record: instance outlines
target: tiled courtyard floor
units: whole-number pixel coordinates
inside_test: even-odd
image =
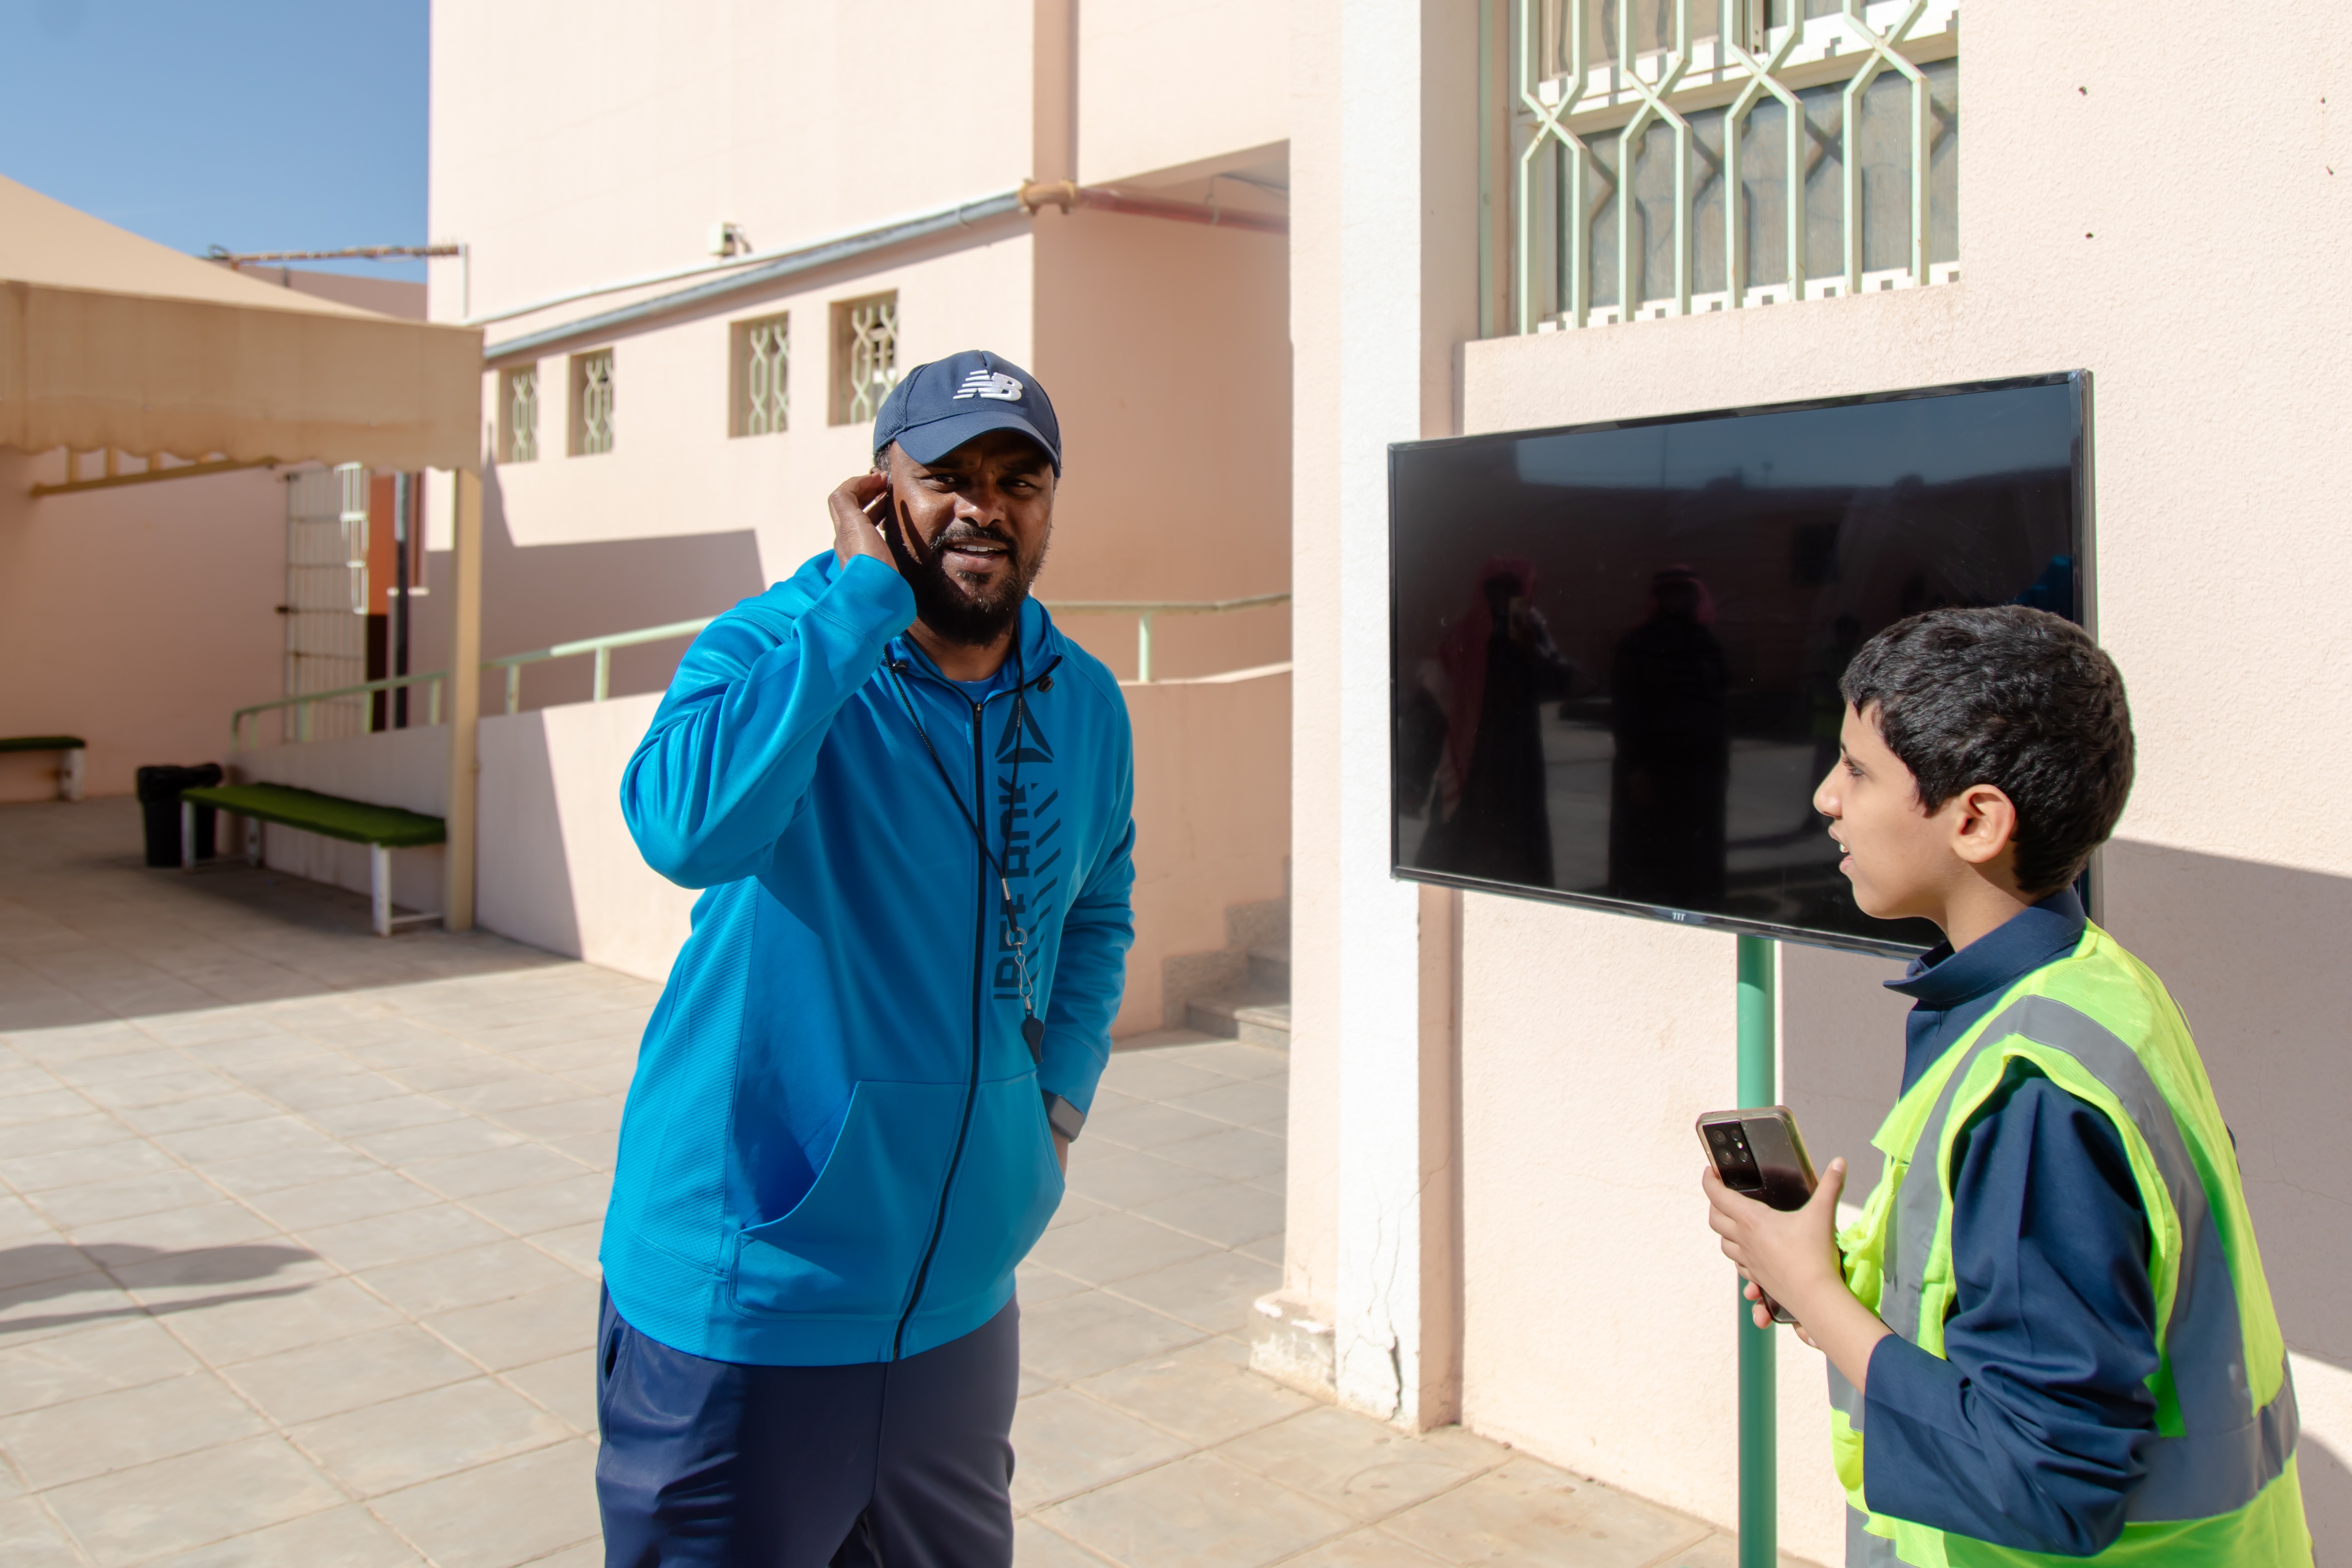
[[[629,1064],[656,987],[484,935],[367,935],[362,899],[239,867],[188,876],[139,868],[135,807],[102,801],[0,808],[0,1564],[487,1568],[601,1563],[592,1487],[596,1237]],[[1023,1274],[1024,1375],[1015,1489],[1024,1568],[1238,1568],[1284,1562],[1350,1568],[1498,1562],[1601,1568],[1728,1568],[1732,1542],[1704,1525],[1454,1431],[1414,1439],[1257,1378],[1242,1365],[1249,1302],[1279,1277],[1286,1061],[1278,1052],[1210,1041],[1120,1053],[1073,1164],[1070,1198]]]

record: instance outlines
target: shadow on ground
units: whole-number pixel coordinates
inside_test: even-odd
[[[92,1266],[106,1272],[116,1285],[131,1289],[239,1284],[266,1279],[296,1264],[317,1259],[316,1253],[296,1247],[255,1245],[173,1249],[122,1243],[71,1246],[61,1243],[35,1243],[0,1249],[0,1280],[26,1280],[6,1291],[12,1306],[84,1294],[91,1289]],[[239,1301],[297,1294],[310,1288],[309,1281],[257,1290],[235,1290],[171,1300],[12,1318],[4,1326],[10,1335],[48,1331],[87,1322],[206,1310]]]
[[[571,961],[486,932],[453,934],[430,926],[380,939],[370,931],[366,899],[349,890],[229,860],[190,873],[144,867],[140,808],[126,798],[0,805],[0,1033],[100,1024],[112,1020],[555,966]]]

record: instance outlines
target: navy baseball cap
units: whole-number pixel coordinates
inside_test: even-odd
[[[878,454],[894,441],[916,462],[933,463],[977,436],[1000,428],[1019,431],[1035,440],[1049,456],[1058,476],[1063,466],[1058,423],[1048,395],[1029,373],[1002,356],[984,351],[966,351],[914,368],[889,392],[876,418],[872,447]]]

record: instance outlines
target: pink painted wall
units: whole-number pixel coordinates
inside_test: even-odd
[[[1196,0],[1176,6],[1160,0],[1077,0],[1079,92],[1077,177],[1086,184],[1117,181],[1282,142],[1289,135],[1293,111],[1290,90],[1292,16],[1288,7],[1249,0]]]
[[[424,282],[356,273],[340,273],[289,267],[247,267],[240,269],[243,275],[305,293],[402,319],[423,321],[427,319],[428,289]]]
[[[653,330],[575,346],[613,349],[615,444],[604,454],[569,456],[569,353],[541,358],[540,456],[530,463],[494,462],[485,470],[483,651],[488,658],[714,614],[785,577],[832,541],[825,498],[842,479],[870,466],[870,425],[830,425],[826,415],[831,301],[895,289],[900,297],[901,363],[910,364],[971,345],[989,345],[1022,362],[1031,354],[1028,236],[1018,226],[897,256],[865,271],[824,273],[703,317],[658,323]],[[782,433],[731,437],[728,410],[731,322],[782,313],[791,316],[790,422]],[[419,602],[419,648],[446,647],[445,578],[452,486],[440,475],[427,491],[428,597]],[[672,642],[614,655],[614,693],[660,690],[685,645]],[[577,659],[527,670],[521,698],[527,709],[588,697],[591,663]],[[498,374],[485,375],[485,406],[502,423]],[[485,686],[486,712],[499,710],[503,688]]]
[[[770,249],[1015,187],[1030,170],[1031,44],[1026,6],[911,0],[883,12],[845,0],[777,5],[749,0],[686,0],[653,8],[610,0],[442,0],[433,7],[431,232],[471,244],[472,310],[494,310],[591,282],[705,261],[707,229],[719,219],[740,224],[757,248]],[[435,319],[460,315],[458,263],[432,263]],[[951,61],[958,87],[941,99],[901,44],[918,39],[923,61]]]
[[[26,455],[0,447],[0,735],[65,732],[87,738],[86,788],[92,795],[128,795],[138,765],[216,761],[224,754],[232,709],[281,691],[282,620],[275,612],[284,589],[284,486],[274,470],[256,469],[31,500],[28,488],[64,477],[59,454]],[[0,802],[53,797],[55,758],[45,755],[0,756]]]
[[[487,930],[646,979],[664,979],[688,931],[695,892],[671,885],[644,865],[619,810],[620,775],[656,710],[658,695],[650,693],[485,718],[480,730],[478,919]],[[1227,907],[1281,897],[1290,822],[1282,787],[1291,720],[1288,671],[1276,669],[1124,688],[1135,737],[1138,879],[1133,900],[1137,932],[1117,1035],[1156,1031],[1163,1024],[1162,972],[1167,958],[1223,948]],[[237,779],[287,783],[437,815],[446,809],[446,729],[421,729],[253,749],[232,757]],[[265,844],[269,865],[359,891],[370,885],[364,848],[271,827]],[[438,908],[440,850],[395,853],[394,896],[403,908]]]
[[[1068,459],[1056,507],[1056,534],[1041,598],[1219,600],[1287,589],[1290,566],[1290,388],[1286,243],[1281,236],[1085,210],[1041,213],[1034,231],[1035,370],[1055,395]],[[1247,668],[1289,658],[1289,611],[1276,607],[1214,617],[1164,617],[1155,625],[1155,675],[1161,679]],[[1067,629],[1127,679],[1136,673],[1132,616],[1072,617]]]
[[[1528,428],[2084,367],[2096,374],[2097,627],[2129,680],[2140,746],[2138,780],[2120,839],[2104,853],[2107,925],[2158,967],[2191,1020],[2235,1134],[2302,1400],[2304,1488],[2323,1557],[2352,1540],[2352,1352],[2344,1236],[2352,1189],[2327,1130],[2352,1095],[2326,954],[2352,912],[2352,847],[2336,826],[2352,706],[2335,668],[2352,574],[2345,521],[2352,410],[2352,304],[2328,259],[2352,246],[2345,121],[2331,105],[2326,47],[2280,62],[2217,16],[2155,34],[2118,32],[2058,9],[1994,8],[1968,35],[1969,129],[1959,167],[1964,280],[1934,288],[1463,344],[1454,363],[1465,430]],[[1725,1523],[1737,1518],[1734,1289],[1696,1194],[1691,1118],[1733,1093],[1733,943],[1718,934],[1507,899],[1465,896],[1461,977],[1465,1421],[1539,1456]],[[1783,1079],[1817,1158],[1845,1152],[1867,1184],[1878,1162],[1864,1142],[1895,1090],[1902,1044],[1882,962],[1790,948],[1783,955]],[[1837,1561],[1844,1510],[1829,1468],[1820,1357],[1781,1338],[1781,1545],[1800,1557]],[[1335,891],[1319,826],[1301,816],[1298,864],[1302,994],[1339,967],[1312,911]],[[1343,530],[1379,526],[1378,490],[1360,506],[1301,518],[1301,595],[1333,601]],[[1338,661],[1347,631],[1302,604],[1301,690],[1385,679],[1381,660]],[[1385,733],[1322,728],[1302,710],[1300,771],[1340,780],[1385,758]],[[2163,106],[2258,92],[2282,108],[2224,144]],[[1293,1276],[1345,1244],[1343,1191],[1307,1209],[1293,1186]],[[1294,1074],[1294,1173],[1313,1136],[1346,1138],[1336,1082]],[[1305,201],[1325,247],[1354,246],[1362,218]],[[1299,1060],[1331,1049],[1302,1005]],[[1370,80],[1345,92],[1369,116],[1389,100]],[[1379,389],[1344,377],[1329,389],[1339,408]],[[1378,474],[1376,448],[1341,458],[1360,482]],[[2260,299],[2262,309],[2215,310],[2214,299]],[[2326,27],[2336,56],[2352,33],[2339,18]]]
[[[1112,1028],[1116,1036],[1146,1033],[1164,1026],[1163,969],[1170,957],[1213,952],[1226,946],[1225,911],[1229,907],[1283,897],[1290,825],[1286,784],[1292,693],[1287,665],[1262,673],[1123,687],[1133,727],[1136,762],[1137,882],[1132,900],[1136,928],[1122,1008]]]
[[[1288,278],[1282,237],[1134,217],[1054,213],[1004,221],[796,278],[706,311],[564,345],[539,358],[539,458],[493,464],[485,477],[484,652],[491,656],[715,613],[791,573],[830,542],[827,492],[870,462],[870,426],[829,423],[830,308],[839,300],[896,289],[901,367],[983,346],[1029,366],[1051,388],[1064,423],[1068,465],[1041,599],[1219,599],[1286,589],[1289,565]],[[470,246],[470,285],[452,260],[432,266],[433,316],[499,311],[603,280],[703,262],[711,224],[731,220],[764,252],[1014,187],[1041,166],[1040,112],[1079,105],[1078,143],[1112,160],[1085,167],[1147,178],[1160,165],[1243,162],[1280,171],[1282,63],[1287,33],[1280,14],[1223,3],[1209,26],[1173,26],[1146,5],[1079,6],[1063,78],[1037,80],[1038,27],[1073,26],[1068,6],[919,0],[891,14],[889,37],[919,37],[970,86],[936,114],[884,110],[901,83],[870,8],[828,0],[783,11],[739,0],[688,0],[656,16],[621,5],[443,0],[435,6],[432,232]],[[684,643],[616,654],[611,704],[590,709],[587,659],[527,671],[520,720],[485,722],[481,916],[492,928],[640,973],[666,973],[684,917],[652,889],[609,803],[620,770]],[[1142,843],[1139,937],[1121,1031],[1159,1026],[1163,959],[1224,946],[1224,907],[1281,895],[1287,828],[1288,680],[1267,674],[1244,682],[1134,689]],[[1280,664],[1290,653],[1286,610],[1160,623],[1155,673],[1181,679]],[[789,312],[791,420],[779,435],[729,435],[732,323]],[[616,440],[611,453],[568,457],[570,354],[609,345],[614,353]],[[449,485],[438,478],[428,495],[429,595],[417,603],[420,649],[444,647]],[[651,285],[514,316],[488,328],[495,346],[686,285]],[[1067,617],[1065,629],[1124,677],[1136,672],[1133,618]],[[484,394],[494,424],[509,418],[493,373]],[[1264,206],[1275,198],[1234,185],[1226,198]],[[483,690],[488,713],[504,705],[496,678]]]

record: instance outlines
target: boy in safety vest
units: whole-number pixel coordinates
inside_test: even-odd
[[[2087,918],[2071,886],[2119,817],[2132,782],[2134,742],[2121,676],[2084,631],[2042,610],[2006,606],[1932,611],[1898,623],[1863,646],[1843,677],[1842,757],[1815,794],[1864,912],[1932,920],[1947,937],[1890,986],[1911,997],[1901,1096],[1875,1138],[1885,1169],[1859,1221],[1833,1235],[1845,1163],[1833,1159],[1806,1207],[1781,1214],[1702,1176],[1721,1245],[1750,1284],[1783,1305],[1831,1362],[1833,1463],[1849,1499],[1848,1568],[2025,1563],[2062,1558],[2236,1568],[2312,1563],[2296,1468],[2295,1398],[2230,1136],[2184,1019],[2156,976]]]

